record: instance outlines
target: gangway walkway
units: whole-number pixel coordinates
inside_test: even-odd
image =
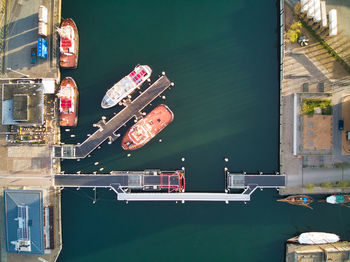
[[[112,142],[116,140],[119,136],[115,132],[126,124],[131,118],[139,116],[141,111],[150,103],[169,87],[171,84],[170,80],[165,76],[161,76],[161,77],[131,102],[122,110],[107,122],[103,119],[93,126],[100,128],[90,136],[80,145],[70,145],[54,146],[54,157],[59,158],[73,159],[86,157],[101,144],[108,139]]]
[[[185,182],[184,171],[172,171],[147,170],[143,171],[114,171],[109,174],[60,174],[55,176],[55,186],[60,188],[69,187],[109,188],[113,190],[117,193],[117,199],[123,201],[178,201],[183,203],[187,201],[222,201],[227,203],[233,201],[250,201],[251,195],[257,188],[279,188],[285,186],[285,175],[273,174],[258,174],[258,175],[242,173],[232,173],[226,172],[226,192],[219,193],[199,192],[185,192]],[[234,189],[241,189],[242,193],[233,193]]]
[[[181,192],[185,190],[185,182],[184,171],[170,171],[148,170],[143,171],[114,171],[109,174],[61,174],[55,175],[55,187],[74,187],[78,188],[82,187],[95,188],[105,188],[120,189],[120,192],[131,191],[135,190],[138,191],[167,191],[168,193],[175,192]]]
[[[245,172],[241,173],[232,173],[226,172],[226,188],[228,192],[233,190],[240,189],[244,190],[243,194],[247,194],[249,195],[253,193],[257,188],[284,188],[286,184],[286,179],[285,175],[277,174],[279,173],[273,174],[265,174],[261,173],[257,174],[246,174]]]
[[[132,193],[118,192],[117,199],[123,201],[178,201],[183,203],[187,201],[200,201],[221,202],[225,202],[227,203],[233,201],[240,201],[245,202],[250,201],[250,194],[232,194],[223,192],[223,193],[194,192],[174,193],[161,193],[163,192],[155,193]]]

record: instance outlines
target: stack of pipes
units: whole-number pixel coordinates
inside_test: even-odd
[[[320,2],[321,6],[321,15],[322,25],[323,27],[327,27],[327,18],[326,3],[325,1],[322,1]]]
[[[337,35],[337,10],[335,9],[331,9],[329,12],[329,36],[333,36]]]
[[[309,7],[308,8],[309,4],[309,0],[300,0],[301,6],[301,13],[303,13],[307,12]]]
[[[308,18],[313,18],[315,14],[315,0],[309,0],[308,3],[308,7],[307,14]]]
[[[314,22],[319,23],[321,20],[321,9],[320,0],[314,0],[314,14],[313,18]]]

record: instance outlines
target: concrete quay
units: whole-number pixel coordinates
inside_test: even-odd
[[[0,17],[1,24],[0,41],[1,53],[0,68],[0,78],[31,78],[35,79],[44,78],[51,78],[56,79],[58,83],[60,79],[60,72],[58,64],[58,38],[55,29],[59,26],[61,18],[61,0],[32,0],[28,1],[18,0],[1,0],[0,3]],[[38,32],[38,12],[40,4],[48,8],[48,27],[46,39],[48,43],[48,55],[47,59],[37,58],[35,64],[31,64],[31,48],[37,46],[37,42],[39,37]]]
[[[345,130],[338,130],[338,121],[348,119],[349,113],[342,110],[343,104],[343,97],[350,93],[350,75],[335,58],[330,55],[324,47],[311,36],[304,27],[301,32],[310,38],[309,46],[301,47],[296,43],[292,43],[287,39],[283,39],[284,50],[281,62],[283,69],[283,77],[281,83],[280,103],[281,107],[280,134],[280,172],[286,175],[286,188],[280,190],[280,194],[284,195],[293,194],[328,194],[346,192],[350,192],[350,188],[346,187],[333,186],[337,182],[350,181],[350,156],[342,153],[344,145],[342,141],[345,136]],[[316,124],[309,123],[308,118],[302,114],[302,100],[307,97],[312,98],[319,97],[329,99],[332,105],[331,122],[331,130],[316,129]],[[293,22],[297,20],[289,4],[285,4],[284,13],[285,33]],[[321,133],[331,138],[330,150],[318,150],[316,145],[318,137]],[[302,150],[311,144],[314,146],[315,150]]]
[[[60,162],[53,159],[52,152],[52,146],[60,141],[59,121],[57,111],[57,105],[54,95],[45,95],[44,105],[45,119],[44,130],[45,144],[15,143],[9,143],[6,138],[13,131],[7,126],[0,125],[0,217],[0,261],[4,262],[21,261],[56,261],[62,248],[61,221],[61,192],[54,187],[54,174],[60,173]],[[32,0],[28,1],[18,0],[0,0],[0,84],[11,82],[37,82],[44,78],[54,79],[57,84],[60,80],[60,73],[58,61],[58,46],[57,35],[55,31],[61,20],[61,0]],[[43,207],[49,207],[53,208],[54,217],[52,226],[54,249],[46,249],[43,255],[7,253],[5,245],[4,218],[4,189],[39,190],[43,192]],[[31,48],[37,46],[38,34],[38,12],[40,4],[48,8],[48,35],[46,39],[48,43],[48,56],[46,60],[37,57],[35,65],[31,63]],[[0,111],[2,110],[2,92],[0,92]],[[0,112],[0,121],[2,119],[2,112]]]

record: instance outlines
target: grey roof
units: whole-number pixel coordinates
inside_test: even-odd
[[[26,94],[15,94],[13,97],[13,119],[16,121],[27,121],[28,119],[28,95]]]
[[[28,217],[29,221],[28,225],[31,248],[31,252],[22,252],[20,253],[39,254],[44,254],[44,243],[43,220],[43,206],[42,191],[38,190],[4,190],[4,202],[5,210],[4,214],[5,218],[6,246],[7,252],[12,253],[19,253],[15,249],[15,245],[10,242],[16,241],[20,237],[19,233],[23,232],[19,228],[19,223],[16,219],[18,218],[18,214],[22,206],[28,206]]]
[[[42,83],[4,83],[2,86],[2,125],[19,125],[24,126],[43,125],[44,121],[44,88]],[[25,97],[27,97],[25,102]]]

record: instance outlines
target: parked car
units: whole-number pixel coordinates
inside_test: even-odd
[[[37,49],[36,47],[32,47],[31,50],[31,64],[35,64],[37,59]]]
[[[344,128],[344,121],[343,120],[339,120],[338,124],[338,128],[341,132]]]

